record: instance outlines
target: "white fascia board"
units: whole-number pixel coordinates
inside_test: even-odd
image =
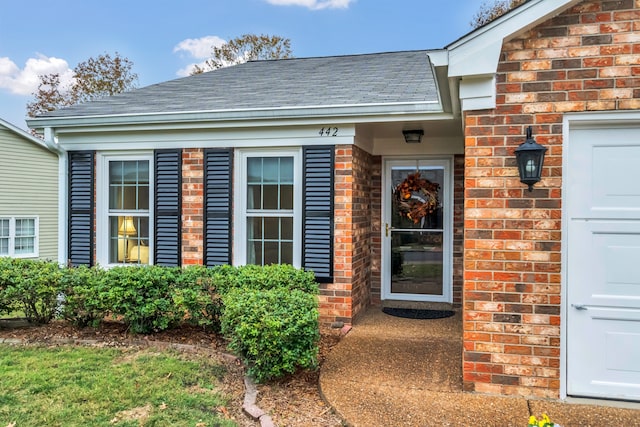
[[[502,44],[514,36],[543,22],[582,0],[530,0],[490,23],[472,32],[448,46],[449,56],[449,77],[459,77],[473,75],[478,76],[492,74],[496,71]]]
[[[99,126],[126,125],[180,122],[242,122],[244,126],[251,126],[251,121],[276,120],[307,120],[342,117],[352,122],[358,117],[378,116],[383,115],[409,113],[437,113],[442,111],[442,106],[437,100],[420,102],[372,104],[329,106],[319,106],[289,107],[253,110],[241,109],[237,110],[168,112],[95,116],[49,117],[34,118],[26,121],[30,128],[41,128],[45,127],[62,128],[85,126]]]

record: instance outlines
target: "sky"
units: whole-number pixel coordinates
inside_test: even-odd
[[[2,0],[0,19],[0,118],[26,130],[26,104],[34,99],[33,94],[37,89],[39,75],[59,73],[63,81],[71,78],[73,68],[79,63],[106,53],[113,56],[116,52],[133,62],[133,72],[138,74],[138,88],[187,75],[192,64],[201,63],[209,57],[213,46],[245,34],[269,34],[290,39],[293,57],[312,57],[442,48],[470,31],[470,20],[483,2],[479,0],[175,0]]]

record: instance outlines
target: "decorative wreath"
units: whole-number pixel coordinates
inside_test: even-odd
[[[414,224],[420,222],[422,218],[434,212],[438,208],[439,202],[438,195],[440,184],[432,182],[426,179],[421,179],[419,172],[408,175],[406,179],[396,186],[394,193],[397,202],[399,213],[401,216],[413,221]]]

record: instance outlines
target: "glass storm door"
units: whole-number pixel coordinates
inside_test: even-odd
[[[382,298],[395,300],[451,302],[452,294],[452,255],[451,246],[452,238],[451,167],[451,161],[447,159],[431,159],[429,160],[390,160],[386,162],[385,173],[385,186],[383,212],[383,275]]]

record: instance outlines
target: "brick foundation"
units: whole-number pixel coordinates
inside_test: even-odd
[[[560,335],[562,128],[563,112],[640,109],[640,0],[584,1],[553,19],[504,44],[497,76],[497,109],[469,112],[465,116],[465,174],[464,247],[464,389],[469,391],[554,398],[559,398]],[[534,138],[548,149],[542,180],[530,194],[519,181],[513,151],[525,138],[525,128],[532,125]]]

